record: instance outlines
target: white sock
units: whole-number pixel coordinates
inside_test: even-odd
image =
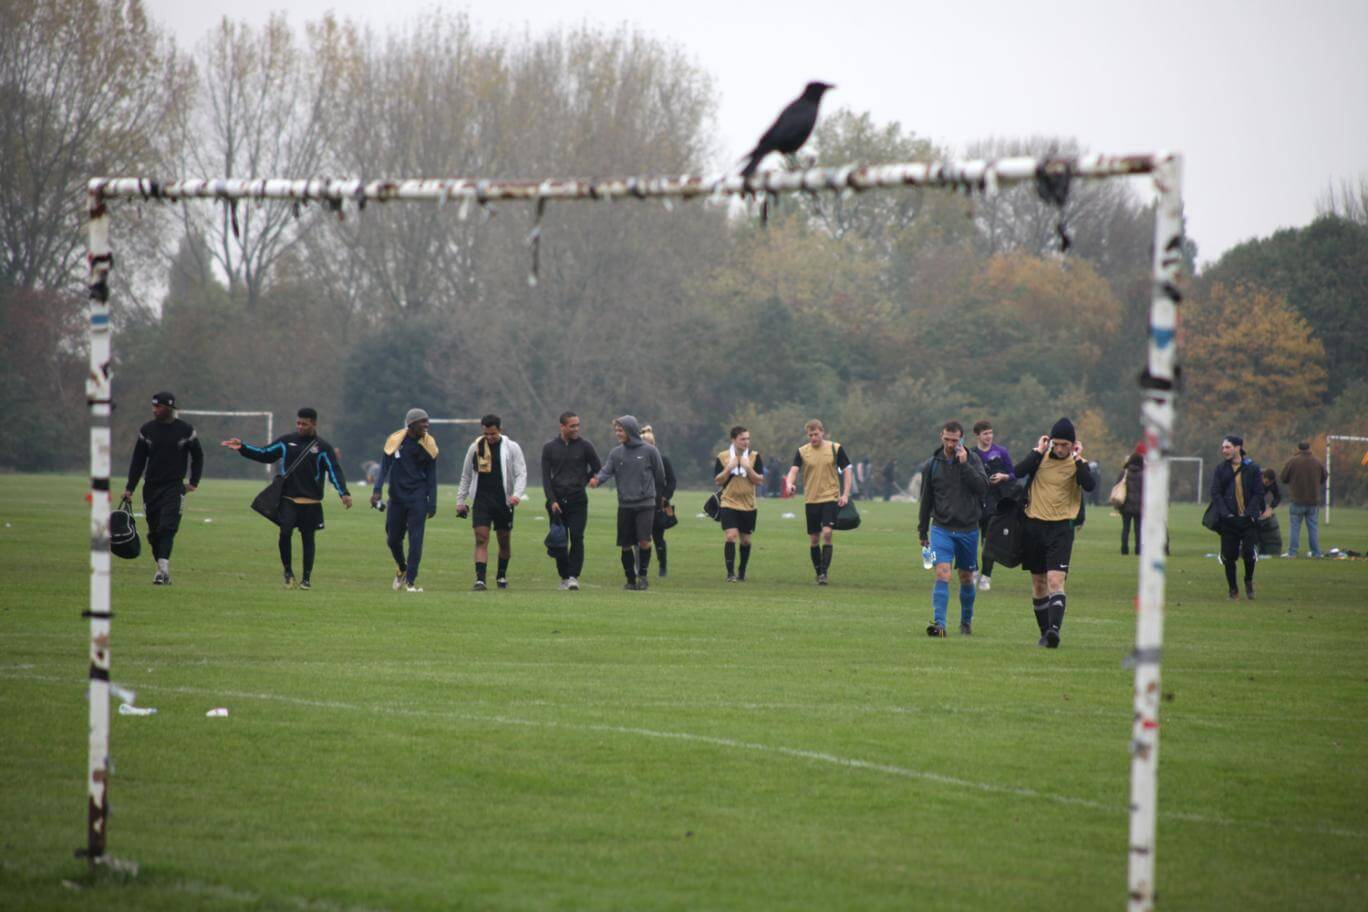
[[[160,571],[164,573],[169,573],[169,559],[157,559],[157,566]]]

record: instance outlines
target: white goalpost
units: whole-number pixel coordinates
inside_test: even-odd
[[[1326,471],[1325,488],[1325,498],[1324,519],[1327,526],[1330,522],[1332,459],[1332,441],[1368,443],[1368,437],[1360,436],[1336,435],[1328,435],[1326,439],[1325,464]]]
[[[224,417],[266,417],[266,439],[267,443],[274,441],[274,413],[269,411],[233,411],[211,410],[178,410],[178,414],[183,415]],[[265,467],[267,476],[271,477],[274,473],[275,467],[269,464]]]
[[[1127,663],[1134,668],[1132,719],[1127,903],[1132,912],[1154,908],[1161,655],[1167,558],[1163,553],[1169,506],[1169,461],[1176,397],[1178,284],[1183,259],[1182,156],[1165,150],[1147,154],[920,162],[769,172],[752,176],[668,176],[507,181],[470,178],[360,181],[352,179],[198,179],[166,182],[140,177],[96,178],[88,182],[89,373],[87,381],[91,442],[89,705],[86,856],[92,864],[113,863],[107,854],[111,610],[109,516],[112,337],[109,276],[115,262],[110,244],[109,205],[120,200],[146,203],[204,201],[232,206],[239,200],[322,201],[339,212],[347,204],[402,202],[456,203],[455,216],[463,219],[471,208],[502,200],[534,203],[535,223],[530,235],[534,285],[542,215],[550,202],[776,197],[783,194],[850,193],[909,187],[946,190],[988,196],[1004,187],[1033,183],[1042,194],[1063,203],[1070,182],[1149,176],[1154,187],[1156,217],[1151,267],[1152,285],[1140,419],[1146,448],[1143,548],[1139,563],[1136,641]],[[446,419],[447,423],[469,423],[474,419]]]
[[[1196,463],[1196,469],[1195,502],[1201,504],[1203,501],[1204,457],[1169,457],[1169,463]]]

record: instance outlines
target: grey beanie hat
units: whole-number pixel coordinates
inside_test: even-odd
[[[430,419],[428,413],[424,410],[420,408],[412,408],[406,413],[405,426],[411,425],[417,421]]]

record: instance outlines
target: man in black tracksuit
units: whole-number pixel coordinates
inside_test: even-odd
[[[601,462],[592,443],[580,437],[580,418],[571,411],[561,414],[559,434],[544,445],[541,457],[541,473],[548,514],[553,521],[558,517],[566,527],[569,539],[568,553],[557,555],[556,560],[561,589],[577,591],[584,560],[584,532],[587,520],[588,504],[585,484],[601,469]]]
[[[341,465],[331,444],[316,435],[317,414],[314,409],[305,407],[297,412],[296,432],[282,436],[265,447],[256,447],[235,437],[224,441],[220,445],[237,451],[245,458],[268,464],[280,460],[280,470],[286,477],[278,514],[280,558],[283,566],[285,588],[292,589],[297,586],[293,572],[291,543],[294,528],[299,528],[303,547],[303,575],[297,587],[305,590],[311,589],[311,576],[315,555],[315,532],[325,527],[322,505],[323,481],[325,474],[338,492],[345,507],[349,510],[352,504]]]
[[[152,397],[154,420],[141,426],[131,461],[124,497],[130,499],[145,471],[144,510],[148,531],[148,539],[157,568],[152,582],[156,585],[170,585],[169,561],[182,510],[182,495],[197,490],[203,467],[203,452],[193,426],[175,416],[175,396],[169,392],[158,392]],[[184,483],[187,459],[190,467],[190,482]]]
[[[390,434],[383,447],[382,460],[370,500],[372,507],[379,507],[384,483],[388,477],[390,498],[386,519],[387,542],[397,567],[392,587],[396,592],[402,588],[411,593],[422,593],[422,589],[416,585],[423,549],[426,520],[434,517],[437,510],[437,486],[436,463],[439,450],[429,431],[430,419],[425,409],[413,408],[406,413],[406,427]],[[406,535],[409,543],[409,555],[405,557],[402,546]]]

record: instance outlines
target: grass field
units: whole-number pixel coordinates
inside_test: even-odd
[[[594,497],[583,592],[560,592],[533,509],[519,512],[510,590],[471,593],[470,526],[454,518],[450,489],[429,529],[421,596],[394,592],[379,514],[329,503],[312,592],[281,590],[273,528],[246,508],[259,482],[208,482],[189,499],[173,562],[174,586],[153,588],[151,559],[116,563],[112,677],[159,711],[152,717],[114,716],[110,853],[139,864],[137,877],[91,876],[71,852],[84,843],[88,563],[84,479],[9,475],[0,488],[0,909],[1106,909],[1125,905],[1131,675],[1121,662],[1133,644],[1136,559],[1118,555],[1119,519],[1095,509],[1077,544],[1062,648],[1039,650],[1025,573],[1001,570],[978,602],[974,637],[926,638],[931,578],[917,559],[915,505],[871,503],[861,530],[838,535],[830,588],[815,588],[796,501],[764,502],[748,583],[724,584],[719,530],[693,514],[704,495],[682,495],[684,520],[671,534],[670,576],[645,593],[625,593],[612,535],[612,494]],[[1196,507],[1176,507],[1168,585],[1158,861],[1162,909],[1344,909],[1368,907],[1368,561],[1269,560],[1258,565],[1258,601],[1231,603]],[[1368,511],[1338,509],[1322,543],[1368,551]]]

